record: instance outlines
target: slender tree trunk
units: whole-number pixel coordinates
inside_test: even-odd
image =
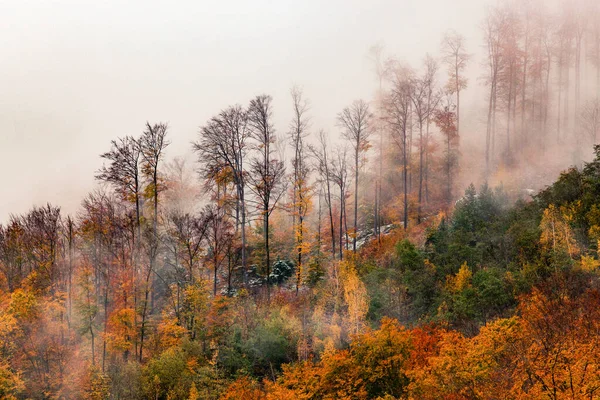
[[[403,138],[403,179],[404,203],[404,218],[403,225],[405,231],[408,225],[408,173],[407,146],[406,127],[404,127]]]
[[[344,192],[343,187],[344,186],[340,185],[340,201],[339,222],[339,259],[342,260],[343,258],[343,230],[344,232],[343,226],[344,204]]]
[[[299,288],[301,284],[302,270],[302,248],[303,236],[302,238],[303,232],[303,218],[301,213],[298,218],[299,219],[298,234],[298,261],[296,275],[297,275],[296,296],[299,292]]]
[[[428,179],[429,167],[429,150],[430,128],[430,121],[427,117],[426,125],[426,129],[425,150],[425,161],[424,180],[425,200],[425,204],[428,205],[429,201]]]
[[[525,38],[524,56],[523,63],[522,79],[521,98],[521,124],[520,128],[521,132],[520,134],[521,138],[521,146],[517,147],[522,151],[523,145],[527,143],[526,121],[525,117],[526,103],[527,76],[528,66],[528,46],[529,48],[528,23],[528,19],[526,22],[527,24]],[[513,116],[514,119],[514,113]]]
[[[506,138],[507,142],[506,155],[506,161],[508,161],[510,157],[511,149],[510,133],[511,115],[511,109],[513,94],[513,83],[512,79],[513,77],[512,70],[513,66],[511,61],[511,65],[509,75],[509,86],[507,111],[506,130]]]
[[[243,183],[238,183],[238,190],[240,201],[241,225],[241,237],[242,245],[241,252],[242,264],[243,272],[244,286],[247,286],[248,282],[247,270],[246,259],[246,215],[244,194],[244,190]]]
[[[268,202],[264,204],[264,235],[266,258],[266,270],[267,278],[266,282],[267,286],[267,302],[270,303],[270,260],[269,237],[269,206]]]
[[[95,337],[94,332],[92,326],[92,322],[90,319],[90,327],[89,329],[91,337],[91,342],[92,360],[92,365],[95,365]]]
[[[600,101],[600,28],[597,28],[596,33],[596,37],[595,41],[596,47],[596,99]]]
[[[336,254],[336,241],[334,229],[334,224],[332,207],[331,194],[330,184],[329,177],[329,171],[326,165],[326,173],[327,179],[326,177],[327,191],[327,202],[329,215],[330,227],[330,231],[332,243],[332,257],[335,258]],[[325,162],[327,163],[327,159]]]
[[[413,122],[412,118],[413,114],[412,107],[412,102],[409,105],[409,114],[408,121],[409,119],[408,128],[408,139],[407,160],[408,166],[411,166],[412,160],[412,154],[413,132]],[[412,171],[408,169],[408,191],[412,194]]]
[[[343,206],[344,214],[344,222],[345,242],[345,248],[348,252],[349,248],[349,242],[350,244],[349,236],[348,232],[349,232],[348,228],[347,217],[347,200],[348,199],[344,198],[344,208]]]
[[[556,133],[557,143],[559,143],[561,138],[561,112],[562,90],[562,85],[563,65],[559,59],[559,67],[558,86],[557,90],[558,94],[557,109],[557,131]]]
[[[217,293],[217,278],[218,274],[217,270],[218,266],[218,255],[216,249],[216,245],[214,250],[213,248],[213,264],[214,269],[213,286],[213,297],[216,297]]]
[[[451,209],[450,208],[451,202],[451,190],[452,186],[451,181],[451,165],[452,159],[451,161],[452,156],[451,151],[451,140],[450,135],[447,135],[447,152],[446,175],[446,190],[447,206],[447,210]]]
[[[148,308],[150,289],[150,280],[151,270],[150,268],[146,275],[145,284],[145,290],[144,301],[142,309],[142,316],[140,332],[140,337],[139,358],[139,362],[143,362],[143,351],[145,335],[145,331],[147,319]]]
[[[455,69],[456,87],[455,87],[457,99],[457,109],[456,113],[457,119],[457,127],[456,125],[457,136],[460,136],[460,87],[459,68],[459,64],[458,55],[456,56],[455,65]]]
[[[109,284],[109,277],[107,277],[107,282],[105,287],[104,300],[104,333],[103,342],[102,365],[102,372],[105,372],[105,367],[107,347],[106,338],[105,336],[107,332],[108,322],[108,306]]]
[[[497,111],[497,81],[494,85],[493,100],[492,120],[491,143],[490,160],[492,164],[494,162],[496,138],[496,131],[497,117],[496,119]]]
[[[486,182],[488,178],[490,173],[490,151],[491,139],[492,121],[493,99],[494,86],[492,81],[490,85],[490,90],[487,122],[486,133],[486,146],[485,157],[486,165],[485,174]]]
[[[72,287],[73,265],[73,224],[71,219],[69,217],[68,224],[68,250],[69,254],[68,269],[69,267],[68,274],[68,326],[69,330],[71,329],[72,319]]]
[[[377,229],[377,233],[378,241],[381,242],[381,230],[382,220],[381,213],[383,201],[382,200],[383,163],[383,130],[380,130],[380,146],[379,169],[379,175],[377,191],[377,195],[378,201],[376,213]]]
[[[356,245],[358,232],[357,228],[358,210],[358,195],[359,165],[359,153],[360,149],[359,147],[359,143],[356,143],[355,156],[355,179],[354,202],[354,217],[353,240],[353,253],[356,253]]]
[[[570,128],[569,123],[569,116],[570,110],[569,106],[570,74],[570,67],[568,63],[569,61],[569,56],[567,56],[566,76],[565,85],[564,111],[563,126],[564,124],[563,135],[564,137],[568,137],[570,132],[569,133]]]
[[[418,200],[417,223],[421,223],[422,202],[423,194],[423,169],[424,165],[423,138],[423,122],[422,118],[419,118],[419,179]]]

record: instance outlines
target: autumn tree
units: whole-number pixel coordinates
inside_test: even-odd
[[[344,227],[346,218],[346,210],[347,188],[348,170],[347,165],[348,161],[347,157],[348,149],[346,146],[336,147],[330,169],[332,180],[339,190],[339,240],[339,259],[342,260],[343,254],[344,232],[346,232],[346,250],[348,245],[347,231]]]
[[[305,220],[311,200],[311,191],[312,189],[308,180],[310,172],[310,166],[307,159],[307,151],[306,138],[308,134],[309,119],[307,114],[308,110],[308,103],[304,98],[301,88],[293,87],[291,91],[293,116],[289,129],[289,135],[293,152],[292,165],[292,203],[293,227],[295,235],[295,247],[297,254],[296,277],[297,275],[296,290],[297,294],[302,281],[303,263],[303,254],[306,253],[306,244],[305,239],[306,233]]]
[[[354,167],[355,171],[354,182],[354,214],[353,243],[353,252],[356,253],[356,243],[358,232],[358,191],[360,164],[365,153],[370,147],[369,139],[373,131],[372,125],[373,115],[370,111],[367,103],[363,100],[356,100],[350,106],[343,109],[338,115],[338,123],[343,129],[342,134],[352,145],[354,152]]]
[[[316,169],[319,174],[319,180],[325,189],[324,195],[326,204],[328,209],[330,233],[332,244],[332,256],[336,258],[336,242],[333,213],[332,192],[331,185],[332,185],[331,156],[329,153],[327,135],[322,129],[319,133],[319,146],[309,146],[312,154],[316,161]]]
[[[413,78],[411,98],[413,106],[413,111],[415,116],[419,131],[418,150],[419,148],[419,175],[418,198],[417,223],[421,222],[424,189],[425,177],[427,176],[429,151],[428,149],[429,139],[429,126],[435,110],[440,100],[440,96],[435,90],[435,77],[437,70],[437,62],[429,56],[426,56],[424,64],[425,69],[422,76],[417,78]]]
[[[447,208],[449,206],[452,200],[452,189],[454,174],[455,176],[458,160],[458,145],[457,116],[454,105],[452,103],[451,99],[447,98],[446,101],[439,110],[437,110],[434,117],[434,121],[443,135],[445,140],[445,162],[446,200]]]
[[[145,272],[144,281],[144,297],[142,304],[139,357],[140,361],[143,359],[143,350],[145,338],[147,319],[150,305],[149,302],[149,296],[151,292],[151,279],[152,275],[155,271],[159,248],[158,225],[158,217],[159,195],[164,189],[161,179],[160,172],[160,166],[164,157],[164,152],[169,143],[166,138],[168,127],[166,123],[159,123],[152,125],[147,121],[146,127],[139,140],[140,151],[142,159],[141,170],[144,177],[147,181],[145,192],[146,197],[152,199],[153,216],[152,225],[152,231],[148,233],[148,237],[149,265]]]
[[[101,155],[101,157],[109,162],[108,166],[105,165],[97,172],[96,179],[107,182],[114,186],[123,199],[127,201],[135,204],[137,235],[137,242],[141,241],[141,227],[140,223],[141,215],[141,207],[140,200],[142,189],[141,172],[140,174],[141,153],[140,142],[130,136],[111,141],[111,150]]]
[[[193,284],[200,275],[199,264],[203,255],[203,245],[208,233],[210,216],[203,214],[195,215],[173,211],[168,216],[168,234],[173,242],[173,246],[175,262],[175,268],[179,268],[179,263],[183,264],[186,271],[185,282]]]
[[[264,238],[267,293],[267,298],[270,299],[270,290],[269,279],[271,262],[270,258],[269,237],[270,233],[269,218],[284,192],[283,183],[285,172],[284,163],[276,158],[275,153],[276,135],[272,121],[272,115],[271,96],[261,95],[251,100],[248,110],[248,123],[251,137],[256,141],[254,145],[258,155],[253,158],[250,163],[249,179],[251,183],[250,187],[259,199],[261,212],[263,219],[263,231]]]
[[[408,182],[410,145],[409,136],[409,129],[412,122],[412,96],[413,90],[412,77],[413,73],[409,68],[402,66],[396,66],[392,76],[392,86],[384,101],[384,119],[389,128],[392,138],[402,155],[403,202],[403,224],[405,231],[408,226],[408,204],[409,184]]]
[[[471,56],[466,51],[465,44],[465,40],[463,36],[453,31],[449,31],[445,35],[442,41],[442,54],[444,63],[448,66],[449,80],[447,84],[449,92],[456,95],[457,121],[457,135],[460,135],[460,119],[459,115],[460,107],[460,92],[467,87],[467,79],[463,73]]]
[[[227,108],[211,119],[200,129],[200,139],[193,146],[204,171],[214,171],[220,168],[227,169],[231,175],[236,191],[236,208],[239,212],[239,223],[235,226],[241,228],[241,259],[244,276],[244,284],[247,284],[246,226],[246,203],[245,194],[247,177],[245,166],[245,161],[248,150],[250,133],[248,122],[248,112],[238,105]]]

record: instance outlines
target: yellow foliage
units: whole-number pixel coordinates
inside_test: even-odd
[[[463,290],[471,286],[472,273],[466,262],[464,262],[457,273],[454,277],[448,277],[447,286],[450,291],[455,293]]]
[[[364,283],[360,280],[353,264],[344,261],[341,268],[343,281],[344,293],[344,299],[347,305],[349,323],[351,332],[355,334],[359,333],[363,330],[365,317],[368,311],[369,301],[369,297]]]
[[[133,346],[132,341],[136,334],[135,326],[134,325],[135,311],[131,308],[123,308],[114,311],[109,318],[108,331],[105,335],[109,348],[114,351],[123,351],[130,350]]]
[[[579,250],[571,228],[569,223],[573,218],[573,207],[562,207],[559,211],[552,203],[546,210],[545,208],[540,225],[541,235],[540,240],[540,244],[548,250],[557,251],[563,251],[571,257],[579,254]]]
[[[582,256],[579,262],[579,267],[583,270],[587,272],[593,272],[593,271],[597,270],[600,265],[600,260],[595,259],[593,256],[588,256],[582,255]]]
[[[161,345],[167,349],[181,344],[182,339],[187,332],[185,328],[179,325],[179,321],[175,317],[171,317],[164,315],[162,320],[158,327],[158,331]]]

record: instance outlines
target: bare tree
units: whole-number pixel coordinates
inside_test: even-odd
[[[159,123],[152,125],[147,121],[146,127],[139,141],[142,158],[142,172],[144,176],[148,181],[146,192],[153,201],[153,232],[155,236],[157,232],[159,193],[165,189],[160,181],[159,170],[159,165],[164,156],[164,151],[169,144],[166,137],[168,126],[164,123]]]
[[[344,224],[346,213],[347,183],[348,170],[347,165],[347,158],[348,148],[344,146],[335,148],[334,158],[331,163],[331,167],[330,168],[332,180],[337,186],[339,190],[339,259],[342,260],[343,256],[343,242],[344,232],[346,231],[346,238],[347,236],[347,229],[344,231]],[[346,246],[348,242],[347,237],[346,239]]]
[[[147,271],[145,271],[144,288],[144,300],[142,306],[139,357],[140,363],[143,359],[143,350],[147,317],[149,310],[149,297],[151,290],[151,280],[152,274],[155,270],[155,264],[159,249],[158,226],[158,216],[159,194],[164,188],[160,179],[159,170],[160,164],[164,156],[164,152],[169,143],[166,139],[168,126],[164,123],[159,123],[152,125],[147,121],[146,128],[139,140],[139,144],[142,157],[141,172],[148,182],[145,191],[146,196],[152,199],[153,211],[153,215],[152,232],[148,234],[149,264]]]
[[[445,172],[446,190],[446,207],[449,208],[452,201],[452,192],[453,180],[458,164],[458,149],[457,143],[458,139],[456,123],[456,113],[452,98],[448,95],[444,100],[444,104],[435,112],[434,121],[439,128],[442,134],[445,138],[446,146]]]
[[[249,177],[251,190],[256,194],[260,203],[260,209],[263,219],[263,234],[264,238],[267,293],[267,299],[270,300],[270,258],[269,237],[270,233],[269,218],[284,192],[283,179],[285,175],[285,167],[283,162],[275,158],[275,144],[277,139],[272,122],[272,115],[271,96],[261,95],[251,100],[248,110],[248,122],[250,130],[250,135],[255,141],[254,145],[257,155],[251,160]]]
[[[580,129],[582,138],[585,140],[585,144],[594,144],[598,143],[600,130],[600,101],[596,99],[592,100],[585,104],[580,113]]]
[[[305,246],[304,239],[305,231],[304,220],[307,214],[311,195],[311,188],[308,180],[310,168],[306,159],[306,153],[307,147],[305,143],[305,139],[308,134],[308,128],[309,120],[307,115],[308,107],[307,101],[303,97],[302,89],[293,86],[291,93],[293,108],[293,118],[290,125],[289,134],[294,154],[292,161],[293,171],[292,177],[293,181],[293,195],[292,204],[293,224],[296,241],[297,257],[296,273],[297,277],[296,293],[298,293],[302,275],[302,256],[305,251],[304,246]]]
[[[437,89],[437,84],[436,77],[439,66],[437,61],[429,55],[426,55],[424,63],[425,70],[423,77],[423,83],[426,89],[426,126],[425,139],[423,145],[425,156],[425,162],[422,175],[423,175],[425,196],[425,203],[427,203],[429,196],[428,183],[431,147],[430,142],[431,137],[430,128],[432,118],[437,108],[441,98],[441,91]],[[422,190],[420,182],[420,193]]]
[[[424,137],[424,129],[428,123],[437,104],[439,97],[434,94],[433,89],[437,65],[433,59],[429,57],[425,59],[425,69],[422,77],[412,79],[413,90],[411,92],[411,98],[414,112],[419,130],[419,139],[418,143],[419,155],[419,176],[418,199],[417,223],[421,223],[422,212],[423,190],[425,163],[425,155],[428,137]]]
[[[181,260],[186,270],[186,277],[188,282],[193,284],[199,274],[195,272],[202,257],[202,247],[207,235],[208,225],[209,218],[203,213],[196,215],[174,211],[169,214],[167,219],[168,223],[168,234],[175,245],[174,247],[177,253],[177,258]]]
[[[488,111],[486,133],[486,147],[485,151],[486,167],[486,178],[490,173],[490,165],[494,157],[496,116],[498,92],[498,83],[503,66],[503,61],[501,47],[502,34],[504,30],[505,16],[503,9],[497,8],[489,10],[484,23],[484,34],[487,53],[487,58],[488,74],[485,80],[490,90],[488,100]]]
[[[465,45],[465,41],[464,37],[456,32],[450,31],[445,34],[442,43],[442,50],[443,60],[448,67],[449,73],[448,89],[452,93],[456,95],[457,113],[457,136],[459,133],[459,126],[460,92],[467,87],[467,79],[462,75],[471,56],[466,52]]]
[[[332,243],[332,256],[336,258],[336,241],[332,208],[333,206],[332,202],[331,187],[332,176],[331,169],[331,162],[328,147],[327,135],[322,129],[319,133],[319,147],[311,146],[309,147],[317,163],[317,170],[319,173],[319,178],[325,189],[325,200],[328,208],[330,227],[330,232]]]
[[[383,160],[384,136],[384,130],[380,123],[381,121],[381,116],[377,114],[376,123],[376,129],[379,133],[379,157],[377,176],[375,187],[374,221],[374,234],[377,235],[379,242],[381,239],[381,219],[382,197]],[[383,56],[383,45],[380,44],[370,47],[369,52],[370,58],[373,63],[375,68],[375,72],[378,82],[377,105],[377,111],[381,111],[380,103],[384,95],[383,88],[383,83],[386,77],[387,71]]]
[[[199,157],[199,161],[203,166],[205,174],[221,169],[226,169],[232,178],[236,191],[236,208],[240,213],[241,240],[242,244],[241,253],[241,259],[244,277],[244,284],[247,284],[246,228],[246,207],[245,194],[246,182],[245,159],[248,149],[248,139],[250,135],[248,124],[248,114],[241,106],[237,105],[223,110],[216,116],[212,118],[200,129],[200,140],[192,145]]]
[[[384,119],[389,128],[393,140],[401,152],[402,156],[402,167],[403,183],[404,203],[403,224],[405,230],[408,226],[408,164],[409,154],[408,149],[409,143],[408,132],[411,119],[412,91],[413,91],[412,78],[413,75],[411,70],[402,66],[396,66],[392,78],[392,86],[383,103],[384,111]]]
[[[355,175],[354,184],[355,188],[354,193],[354,215],[353,240],[353,252],[356,253],[356,243],[358,231],[358,194],[359,176],[361,157],[370,147],[369,139],[373,131],[372,126],[373,115],[370,111],[367,103],[362,100],[355,100],[351,106],[345,108],[338,115],[338,123],[343,129],[342,135],[350,142],[354,152],[354,169]]]
[[[103,166],[96,175],[96,179],[104,181],[113,185],[122,198],[135,204],[137,233],[139,242],[141,236],[140,225],[141,210],[140,205],[141,186],[140,167],[140,161],[141,153],[140,144],[137,140],[130,136],[111,141],[111,150],[100,156],[111,163],[107,166]]]
[[[220,202],[217,201],[216,204],[207,206],[204,211],[208,224],[207,240],[209,253],[208,256],[213,266],[213,296],[216,296],[217,292],[219,270],[231,247],[234,238],[233,231],[233,226],[226,214],[225,209]]]

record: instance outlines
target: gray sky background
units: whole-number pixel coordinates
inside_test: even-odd
[[[461,123],[479,111],[477,72],[479,67],[482,39],[479,28],[485,10],[484,2],[477,0],[311,0],[163,1],[1,1],[0,7],[0,175],[2,182],[0,197],[0,222],[6,221],[10,213],[24,213],[33,205],[48,202],[62,206],[66,213],[75,212],[85,194],[95,187],[94,173],[102,164],[99,154],[109,149],[111,139],[129,134],[140,135],[146,120],[169,122],[171,144],[167,153],[168,158],[189,155],[191,141],[196,139],[199,126],[225,106],[237,103],[245,105],[253,95],[267,93],[274,97],[276,127],[280,133],[286,132],[291,113],[289,90],[293,84],[301,85],[311,104],[312,128],[323,128],[336,138],[335,115],[356,98],[371,99],[376,85],[372,66],[367,57],[369,46],[381,42],[389,52],[417,67],[427,51],[437,56],[442,35],[447,29],[454,29],[467,37],[467,46],[474,55],[470,69],[475,72],[461,108]]]

